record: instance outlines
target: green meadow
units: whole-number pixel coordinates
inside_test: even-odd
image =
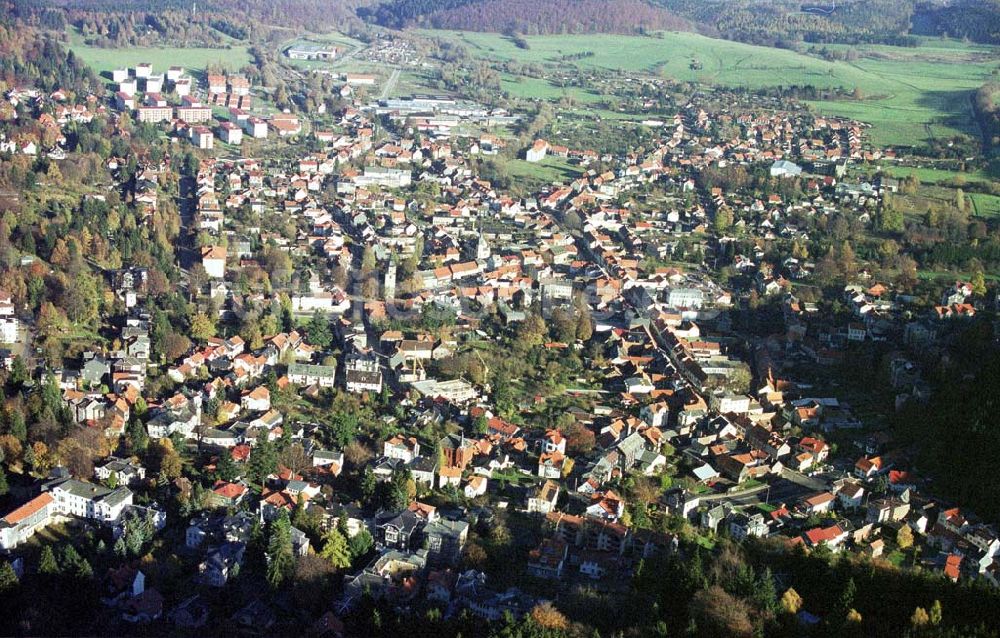
[[[117,68],[132,67],[140,63],[152,63],[155,73],[161,73],[171,66],[181,66],[190,71],[202,71],[210,64],[215,64],[228,69],[236,70],[251,62],[246,46],[234,44],[227,48],[206,48],[160,47],[108,49],[90,46],[84,43],[77,33],[71,31],[68,45],[74,54],[99,73],[109,72]]]
[[[1000,217],[1000,196],[982,193],[969,193],[965,196],[971,201],[973,207],[974,213],[977,217]]]
[[[506,162],[502,164],[510,177],[516,180],[526,180],[538,183],[550,184],[554,182],[564,183],[573,180],[582,173],[581,167],[571,164],[567,159],[554,156],[548,156],[541,161],[534,163],[519,159]]]
[[[924,184],[935,184],[946,183],[953,186],[956,179],[963,179],[968,182],[975,182],[990,181],[989,177],[984,171],[964,172],[935,168],[896,166],[887,165],[882,167],[883,171],[894,177],[899,178],[914,176]]]
[[[862,99],[811,102],[819,113],[856,118],[871,123],[874,142],[889,145],[914,145],[931,138],[975,132],[968,100],[970,92],[985,82],[1000,65],[997,48],[927,38],[916,48],[869,46],[854,47],[862,56],[854,61],[827,61],[817,56],[705,37],[697,34],[668,32],[653,36],[587,35],[528,36],[528,49],[517,48],[512,39],[503,34],[424,30],[419,33],[464,44],[471,54],[484,59],[508,60],[552,66],[557,65],[652,73],[676,80],[753,88],[810,84],[818,88],[860,89]],[[503,77],[503,85],[513,96],[551,98],[570,95],[584,103],[597,98],[581,89],[563,89],[543,79]],[[594,55],[569,62],[563,57],[588,52]]]

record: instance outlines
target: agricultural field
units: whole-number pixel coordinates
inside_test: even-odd
[[[857,61],[837,63],[852,66],[867,76],[866,82],[856,85],[862,90],[863,98],[860,102],[813,102],[818,110],[865,121],[873,125],[873,140],[880,144],[916,144],[935,137],[950,137],[960,133],[977,135],[970,103],[970,93],[980,87],[998,67],[997,49],[985,46],[925,40],[923,46],[915,48],[880,46],[854,47],[863,56]]]
[[[969,182],[982,182],[989,181],[990,177],[983,171],[979,170],[971,172],[966,172],[928,167],[883,166],[881,170],[893,177],[902,178],[914,175],[923,183],[930,184],[948,183],[952,184],[962,180]]]
[[[969,193],[965,196],[971,201],[973,207],[974,213],[977,217],[990,218],[995,218],[1000,217],[1000,196],[982,193]]]
[[[566,96],[578,103],[589,103],[599,101],[602,97],[580,87],[561,87],[541,78],[526,77],[509,74],[502,74],[501,79],[501,88],[513,97],[528,99],[559,100]]]
[[[163,72],[170,66],[176,65],[181,66],[190,71],[202,71],[211,63],[228,69],[237,70],[251,61],[246,46],[235,44],[226,49],[170,47],[106,49],[87,45],[77,33],[71,31],[68,46],[79,58],[99,73],[110,73],[113,69],[134,66],[140,63],[147,62],[153,64],[155,72]]]
[[[862,100],[820,101],[810,103],[821,113],[857,118],[873,124],[872,135],[876,144],[895,145],[915,145],[929,138],[975,132],[968,97],[998,66],[997,48],[928,39],[917,49],[885,46],[855,47],[862,54],[858,60],[829,62],[818,57],[790,51],[710,38],[696,34],[668,32],[650,36],[592,35],[525,36],[528,48],[519,48],[512,39],[502,34],[423,30],[418,33],[463,44],[472,54],[484,59],[507,60],[538,64],[574,64],[580,67],[654,73],[676,80],[758,88],[780,85],[812,85],[818,88],[860,89]],[[579,89],[562,89],[538,79],[504,77],[504,88],[516,96],[557,97],[566,94],[587,102],[589,94]],[[563,58],[584,53],[593,54],[570,62]]]

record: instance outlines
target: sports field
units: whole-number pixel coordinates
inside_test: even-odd
[[[860,89],[862,100],[822,101],[811,103],[821,113],[853,117],[873,124],[872,138],[879,144],[919,144],[928,138],[974,132],[968,98],[1000,65],[999,48],[928,39],[916,48],[880,46],[854,47],[862,56],[853,62],[840,61],[830,62],[813,55],[710,38],[696,34],[668,32],[654,36],[588,35],[526,36],[529,49],[518,48],[512,39],[501,34],[426,30],[420,34],[462,43],[472,55],[487,59],[510,60],[546,66],[561,65],[652,73],[676,80],[758,88],[780,85],[812,85],[818,88]],[[593,101],[593,96],[580,89],[562,89],[543,79],[504,77],[503,87],[515,96],[548,98],[571,95],[582,102]],[[575,61],[564,58],[582,53],[593,54]]]

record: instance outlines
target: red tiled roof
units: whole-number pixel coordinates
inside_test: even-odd
[[[214,487],[213,492],[218,495],[230,499],[237,498],[245,493],[247,490],[246,486],[234,483],[229,483],[221,481],[217,481]]]
[[[958,580],[960,573],[960,567],[962,560],[962,556],[956,554],[952,554],[947,557],[944,571],[945,575],[953,580]]]
[[[48,493],[44,493],[17,508],[5,516],[3,520],[12,525],[16,524],[36,513],[54,501],[52,495]]]
[[[843,533],[839,525],[834,525],[827,528],[815,528],[804,533],[804,537],[808,539],[810,545],[814,546],[824,542],[828,543],[836,539]]]

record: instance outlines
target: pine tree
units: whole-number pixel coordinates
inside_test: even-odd
[[[356,560],[369,552],[374,544],[372,536],[366,529],[363,529],[354,536],[349,538],[348,543],[352,561]]]
[[[758,579],[754,588],[753,595],[753,599],[758,607],[769,612],[776,612],[779,606],[777,592],[771,570],[768,566],[761,574]]]
[[[38,570],[40,574],[51,575],[55,575],[61,573],[51,546],[47,545],[42,550],[40,557]]]
[[[60,558],[59,562],[64,573],[75,573],[81,568],[81,564],[85,561],[73,545],[64,545],[60,553]]]
[[[408,471],[394,471],[390,481],[386,486],[385,507],[390,511],[399,511],[405,509],[409,504],[409,498],[407,486],[407,482],[410,477]]]
[[[143,546],[145,542],[145,536],[141,525],[135,520],[131,520],[124,535],[125,545],[129,554],[133,556],[139,556],[142,552]]]
[[[27,438],[27,430],[24,415],[20,410],[15,410],[10,414],[9,423],[9,432],[19,441],[23,444]]]
[[[87,559],[81,558],[79,562],[74,566],[73,575],[80,579],[89,579],[93,577],[93,570],[91,565]]]
[[[347,541],[337,528],[333,527],[324,536],[324,545],[321,551],[321,556],[332,564],[334,567],[343,569],[351,566],[351,557]]]
[[[131,453],[142,453],[147,449],[149,442],[148,434],[145,426],[134,414],[128,424],[126,433],[128,448]]]
[[[0,496],[8,494],[9,488],[6,472],[0,466]]]
[[[16,587],[19,583],[19,580],[10,562],[4,561],[0,566],[0,593],[4,593],[9,591]]]
[[[279,588],[290,576],[294,567],[294,557],[291,536],[291,525],[287,511],[283,509],[271,525],[271,530],[266,553],[267,561],[266,580],[273,589]]]
[[[330,329],[329,319],[317,310],[306,327],[308,338],[311,343],[322,350],[328,349],[332,341],[332,333]]]
[[[21,386],[30,378],[28,370],[24,362],[23,358],[19,356],[14,358],[11,371],[11,382],[16,386]]]
[[[375,496],[377,485],[376,479],[370,467],[366,467],[361,477],[360,488],[363,502],[370,503]]]
[[[856,585],[853,578],[849,578],[841,595],[839,602],[839,607],[842,612],[846,614],[848,610],[853,608],[854,601],[856,594]]]
[[[247,475],[253,484],[262,485],[266,477],[274,473],[277,468],[277,452],[273,443],[267,439],[267,433],[261,433],[258,437],[255,444],[248,464]]]
[[[226,481],[232,481],[239,477],[239,470],[228,451],[224,451],[221,455],[219,460],[216,465],[216,474],[217,478]]]

